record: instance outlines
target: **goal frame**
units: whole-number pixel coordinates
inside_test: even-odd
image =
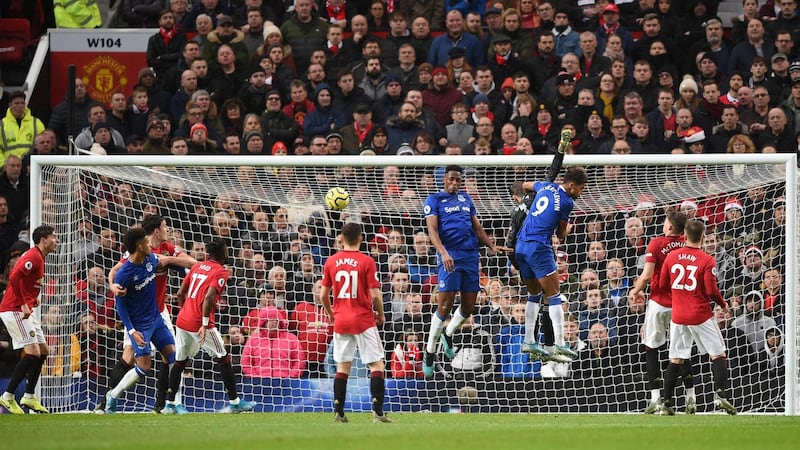
[[[587,165],[607,165],[630,166],[639,165],[658,166],[748,164],[785,164],[786,224],[786,289],[785,370],[785,416],[797,415],[800,401],[798,397],[798,322],[797,302],[800,276],[798,272],[798,227],[797,223],[798,205],[798,171],[796,154],[735,154],[667,155],[567,155],[564,159],[564,166]],[[278,167],[282,166],[331,167],[364,165],[365,159],[360,156],[330,156],[322,158],[312,158],[305,156],[270,156],[242,157],[222,155],[208,156],[119,155],[104,156],[100,155],[73,156],[63,155],[32,155],[30,166],[31,199],[30,204],[30,227],[34,230],[41,222],[41,198],[39,189],[41,185],[43,168],[50,166],[79,167],[86,166],[221,166],[233,167],[245,165]],[[443,166],[456,163],[463,166],[535,166],[548,167],[552,159],[552,155],[473,156],[384,156],[374,157],[375,165],[416,166]]]

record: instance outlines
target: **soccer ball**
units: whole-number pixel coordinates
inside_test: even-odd
[[[325,202],[328,207],[333,210],[337,211],[342,210],[348,206],[350,202],[350,195],[346,189],[339,187],[334,187],[328,191],[325,197]]]
[[[474,404],[479,402],[479,391],[475,387],[466,385],[462,387],[457,390],[456,394],[459,404]]]

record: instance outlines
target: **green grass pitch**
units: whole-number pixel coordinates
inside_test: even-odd
[[[0,449],[136,449],[322,449],[326,450],[375,449],[486,449],[491,450],[522,449],[701,449],[718,450],[800,449],[800,417],[703,415],[670,417],[635,415],[457,414],[391,414],[394,424],[373,424],[369,414],[349,414],[350,424],[333,423],[331,414],[307,413],[229,414],[194,414],[180,417],[143,414],[92,415],[82,414],[23,416],[0,415]]]

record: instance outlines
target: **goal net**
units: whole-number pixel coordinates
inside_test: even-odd
[[[573,213],[571,233],[554,247],[565,308],[565,337],[580,356],[571,364],[540,363],[521,353],[526,295],[506,257],[481,249],[481,289],[476,313],[455,336],[456,358],[450,362],[439,351],[434,378],[422,378],[421,355],[436,297],[436,256],[427,234],[421,206],[428,195],[440,190],[445,165],[457,163],[464,167],[463,189],[474,198],[480,222],[498,244],[505,241],[513,204],[508,187],[515,181],[544,179],[551,156],[535,156],[267,158],[122,156],[32,157],[32,225],[54,224],[62,241],[57,252],[49,257],[40,318],[51,349],[41,380],[42,401],[54,412],[89,410],[107,390],[108,375],[122,353],[122,333],[106,280],[109,269],[121,258],[121,236],[148,214],[161,214],[169,224],[171,241],[199,261],[205,258],[204,243],[222,237],[230,247],[230,280],[215,314],[233,361],[241,396],[258,403],[258,411],[332,411],[332,328],[317,300],[322,264],[337,248],[337,231],[348,220],[364,224],[364,248],[378,262],[387,321],[380,331],[385,346],[387,411],[558,412],[641,412],[649,398],[640,338],[646,305],[628,301],[627,293],[643,267],[648,240],[661,234],[665,212],[675,208],[706,221],[710,229],[703,248],[717,258],[720,289],[732,306],[730,316],[715,313],[728,349],[730,373],[729,397],[741,412],[795,413],[797,373],[796,235],[796,193],[794,160],[784,155],[711,155],[677,156],[610,155],[603,157],[567,156],[565,166],[584,165],[590,180]],[[216,412],[227,406],[227,397],[212,359],[201,353],[188,366],[182,379],[182,400],[191,412]],[[714,411],[710,364],[706,355],[692,357],[698,411]],[[349,383],[347,410],[370,410],[368,371],[357,357]],[[121,410],[148,411],[156,399],[154,372],[121,397]],[[353,200],[341,213],[325,209],[323,197],[331,187],[345,187]],[[166,299],[174,320],[178,312],[174,296],[185,272],[172,269]],[[279,317],[277,330],[267,328],[267,318]],[[679,411],[683,404],[683,387],[675,393]],[[666,347],[660,357],[666,368]]]

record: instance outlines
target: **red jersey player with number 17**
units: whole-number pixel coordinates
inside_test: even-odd
[[[372,400],[373,422],[392,422],[382,410],[385,390],[383,345],[376,326],[385,322],[379,278],[375,262],[371,257],[359,251],[363,239],[361,225],[354,223],[346,223],[342,228],[341,235],[343,250],[328,258],[324,267],[322,280],[321,301],[334,326],[333,347],[337,370],[334,380],[335,422],[349,422],[344,413],[347,383],[356,348],[358,348],[361,358],[370,369],[370,389]],[[330,299],[331,290],[334,294],[333,308]]]
[[[692,218],[685,226],[686,245],[669,253],[664,261],[659,282],[665,286],[670,286],[672,302],[672,315],[670,328],[669,365],[665,374],[663,412],[668,415],[674,415],[673,396],[678,375],[685,360],[691,359],[692,345],[696,343],[700,354],[709,354],[715,393],[714,403],[730,415],[736,415],[736,410],[727,398],[726,392],[728,380],[728,373],[725,344],[710,305],[712,301],[717,304],[727,313],[728,307],[718,288],[715,259],[701,250],[705,227],[704,222]]]
[[[32,239],[35,246],[23,253],[17,262],[9,277],[9,283],[0,303],[0,317],[4,323],[12,339],[13,349],[24,348],[25,357],[18,361],[5,392],[0,396],[0,405],[13,414],[25,414],[14,398],[14,394],[23,377],[27,378],[26,392],[20,403],[39,414],[49,412],[34,395],[35,389],[39,379],[42,366],[48,355],[48,348],[38,315],[33,312],[40,304],[39,296],[44,279],[44,271],[45,257],[56,250],[59,240],[52,226],[42,225],[33,230]]]
[[[216,239],[206,244],[208,259],[195,264],[185,278],[177,295],[181,309],[177,318],[176,344],[177,350],[176,362],[170,372],[169,387],[164,413],[184,414],[188,412],[184,406],[175,400],[181,377],[189,358],[194,357],[201,349],[214,359],[217,365],[230,400],[230,410],[235,413],[253,410],[256,403],[239,399],[236,388],[235,375],[220,332],[215,326],[214,313],[216,304],[225,288],[229,275],[223,264],[227,263],[228,249],[224,241]]]

